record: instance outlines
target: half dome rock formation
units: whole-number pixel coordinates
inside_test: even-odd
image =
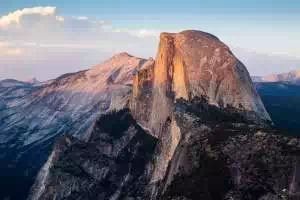
[[[184,98],[182,99],[191,100],[196,97],[203,97],[207,98],[210,104],[225,108],[231,106],[245,112],[250,119],[260,121],[270,121],[271,119],[265,109],[263,104],[252,83],[249,73],[245,67],[232,53],[228,47],[217,38],[210,34],[198,31],[184,31],[178,34],[168,33],[162,33],[160,37],[160,42],[155,65],[153,69],[148,68],[140,71],[138,77],[134,77],[135,85],[133,93],[132,111],[136,112],[137,118],[141,118],[150,123],[155,133],[159,128],[156,126],[162,121],[160,117],[165,118],[170,112],[169,108],[173,103],[175,99]],[[149,101],[152,113],[143,112],[145,111],[138,106],[139,98],[146,98],[143,92],[148,93],[152,93]],[[152,117],[148,120],[146,116]],[[149,88],[154,88],[151,92]]]
[[[245,67],[232,53],[228,47],[213,35],[199,31],[185,31],[177,34],[171,33],[162,33],[160,36],[160,41],[156,58],[155,66],[146,68],[140,71],[134,79],[133,96],[131,100],[131,109],[133,114],[140,124],[151,130],[153,136],[160,138],[163,145],[159,145],[158,154],[156,158],[155,170],[153,178],[154,183],[160,181],[165,174],[169,162],[172,157],[181,136],[181,134],[173,115],[174,105],[177,99],[184,99],[190,101],[194,99],[201,98],[207,99],[209,103],[222,108],[232,107],[238,109],[247,119],[255,121],[257,123],[265,123],[271,119],[265,109],[263,104],[252,83],[249,73]]]
[[[69,135],[62,136],[55,146],[52,155],[40,173],[28,199],[33,200],[93,199],[100,200],[220,200],[273,200],[298,198],[300,190],[299,164],[300,138],[280,136],[279,132],[272,127],[271,120],[260,99],[244,66],[219,39],[210,34],[198,31],[185,31],[180,33],[162,33],[155,63],[152,59],[141,63],[135,73],[129,102],[124,108],[100,116],[86,133],[85,140],[80,140]],[[97,68],[86,74],[97,82],[97,73],[103,69]],[[109,76],[109,82],[118,82],[117,76]]]

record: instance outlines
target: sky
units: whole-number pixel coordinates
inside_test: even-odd
[[[300,0],[259,0],[244,1],[232,0],[213,0],[207,1],[195,0],[185,1],[153,0],[149,1],[133,0],[122,1],[112,0],[108,1],[94,0],[77,1],[71,0],[1,0],[0,13],[0,79],[12,78],[22,80],[26,80],[32,77],[36,77],[40,80],[52,79],[62,74],[89,68],[94,65],[102,62],[117,53],[125,51],[133,55],[146,58],[155,56],[160,32],[177,32],[188,29],[194,29],[209,32],[215,35],[232,48],[233,52],[243,61],[252,75],[265,75],[273,73],[279,73],[300,69]]]

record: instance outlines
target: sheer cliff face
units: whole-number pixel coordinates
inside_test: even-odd
[[[163,180],[160,186],[159,198],[165,200],[193,200],[202,199],[215,200],[219,199],[232,200],[270,200],[299,199],[299,162],[300,142],[299,138],[287,137],[282,136],[280,132],[265,126],[256,125],[243,117],[238,110],[230,108],[221,109],[204,101],[192,101],[178,100],[175,105],[174,115],[181,132],[181,138],[169,164]]]
[[[233,55],[229,48],[213,35],[198,31],[185,31],[177,34],[167,33],[162,33],[160,37],[160,42],[156,59],[155,66],[151,67],[140,72],[135,79],[132,107],[138,118],[142,118],[153,130],[155,135],[159,135],[162,123],[170,114],[174,100],[181,98],[188,100],[198,97],[205,96],[209,101],[209,103],[220,107],[225,107],[232,106],[248,113],[249,118],[258,120],[270,120],[270,118],[264,107],[264,106],[253,85],[248,72],[244,65]],[[147,107],[151,107],[150,113],[145,112],[138,102],[146,103]],[[145,99],[146,96],[150,97]]]
[[[51,156],[39,176],[29,198],[34,200],[47,199],[88,199],[111,200],[196,200],[200,199],[211,200],[253,200],[275,200],[295,198],[299,195],[299,162],[300,142],[299,138],[279,136],[280,133],[269,126],[270,118],[255,90],[245,67],[235,58],[226,45],[210,34],[197,31],[186,31],[176,34],[162,33],[156,60],[150,60],[144,63],[133,78],[133,86],[128,110],[123,110],[102,116],[92,126],[85,141],[80,141],[65,135],[55,146],[54,151],[59,153]]]
[[[29,199],[33,200],[70,199],[114,200],[127,198],[132,199],[139,197],[143,199],[143,192],[149,180],[145,175],[148,170],[147,165],[151,160],[157,141],[158,140],[146,132],[140,127],[132,117],[127,109],[117,112],[113,112],[98,119],[95,124],[89,140],[85,142],[68,135],[59,139],[54,148],[54,150],[48,161],[39,174],[38,179],[31,192]]]
[[[238,109],[247,119],[259,124],[270,120],[270,118],[264,107],[264,106],[253,85],[248,72],[244,65],[233,55],[229,48],[213,35],[198,31],[185,31],[177,34],[169,33],[161,33],[160,40],[155,65],[143,69],[134,77],[133,92],[130,106],[133,114],[139,123],[151,130],[152,135],[159,138],[162,142],[158,145],[153,176],[153,181],[159,181],[164,177],[168,164],[174,152],[181,137],[181,133],[173,114],[174,104],[178,99],[184,99],[189,101],[199,98],[206,98],[210,104],[223,108],[232,107]]]

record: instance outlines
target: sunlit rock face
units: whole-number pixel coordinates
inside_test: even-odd
[[[176,34],[162,33],[155,64],[151,59],[140,67],[133,79],[133,85],[128,109],[102,115],[91,127],[84,141],[77,140],[67,135],[57,142],[54,152],[61,152],[55,157],[51,156],[41,172],[29,198],[34,200],[51,199],[59,200],[68,199],[131,200],[196,200],[200,199],[211,200],[243,200],[247,199],[272,200],[299,198],[299,162],[300,142],[299,138],[285,137],[271,127],[270,119],[253,86],[248,73],[243,65],[239,62],[225,45],[212,35],[198,31],[186,31]]]
[[[37,170],[45,161],[53,143],[56,137],[65,133],[69,133],[80,138],[88,139],[89,135],[89,131],[94,121],[102,114],[111,110],[117,110],[122,109],[127,106],[131,95],[132,81],[132,77],[140,67],[142,68],[154,62],[132,56],[126,53],[121,53],[116,55],[109,60],[88,70],[63,75],[55,79],[42,83],[34,84],[12,80],[5,80],[0,82],[0,156],[1,166],[5,169],[0,172],[4,186],[8,188],[7,190],[3,189],[3,197],[0,191],[0,199],[9,196],[14,199],[15,192],[11,196],[9,188],[17,188],[22,189],[22,195],[25,196],[33,176]],[[17,177],[18,181],[12,179],[11,177]],[[15,185],[20,182],[21,188]],[[21,199],[18,195],[15,199]]]
[[[229,106],[234,107],[243,111],[253,120],[261,121],[270,120],[269,116],[265,109],[263,104],[254,87],[248,72],[244,65],[235,57],[227,46],[214,36],[200,31],[185,31],[177,34],[167,33],[161,33],[155,65],[142,70],[138,74],[134,79],[132,110],[143,123],[147,124],[153,130],[153,134],[158,136],[162,127],[162,122],[166,120],[171,112],[174,100],[181,98],[190,100],[196,97],[205,96],[208,100],[210,104],[225,108]],[[152,108],[147,112],[143,107]],[[148,106],[142,106],[144,104]]]
[[[299,199],[299,162],[300,142],[299,138],[283,136],[271,126],[270,119],[253,86],[248,73],[245,68],[222,42],[210,34],[197,31],[186,31],[176,34],[162,33],[155,63],[152,59],[143,62],[135,71],[128,104],[129,108],[103,114],[90,127],[81,141],[67,134],[58,140],[51,155],[38,176],[28,199],[33,200],[95,199],[102,200],[214,200],[243,200],[247,199],[268,200]],[[93,69],[88,73],[84,71],[84,76],[92,78],[99,73],[99,69]],[[108,76],[109,83],[119,79],[114,76]]]
[[[89,70],[64,75],[39,86],[33,86],[29,84],[15,81],[2,81],[0,87],[0,97],[4,108],[0,111],[2,134],[1,143],[9,142],[9,138],[5,138],[5,134],[10,128],[23,127],[25,132],[20,136],[24,146],[29,145],[43,138],[44,134],[37,130],[46,131],[58,124],[64,123],[63,127],[57,126],[57,128],[76,127],[73,131],[74,135],[79,135],[84,132],[83,130],[89,127],[91,122],[97,118],[99,113],[117,109],[116,110],[124,108],[128,103],[129,98],[131,94],[132,77],[135,72],[147,62],[146,60],[131,56],[126,53],[121,53],[102,64],[93,67]],[[84,123],[81,119],[85,118]],[[6,137],[13,137],[11,135]]]
[[[161,144],[158,145],[153,177],[153,182],[158,182],[164,177],[168,164],[173,155],[181,136],[180,130],[177,126],[173,112],[175,103],[177,99],[191,100],[195,98],[206,98],[210,104],[223,108],[232,107],[240,110],[245,116],[245,117],[258,123],[264,123],[271,120],[262,102],[253,85],[248,72],[244,65],[234,56],[228,47],[217,38],[210,34],[198,31],[185,31],[177,34],[171,33],[162,33],[160,36],[160,41],[156,58],[155,65],[146,68],[142,70],[134,77],[133,92],[131,103],[131,109],[133,114],[139,123],[151,130],[152,135],[161,139]]]

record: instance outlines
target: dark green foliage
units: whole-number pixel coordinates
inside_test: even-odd
[[[123,109],[123,110],[116,112],[118,111],[113,111],[107,114],[100,117],[97,121],[97,128],[98,128],[100,132],[109,133],[109,135],[114,138],[112,139],[117,139],[121,137],[128,128],[132,125],[137,125],[135,121],[130,114],[129,110],[127,109]]]
[[[245,119],[243,113],[234,108],[221,108],[208,104],[206,98],[199,98],[189,102],[182,99],[176,102],[176,109],[175,114],[177,123],[181,129],[183,139],[179,144],[173,157],[171,165],[179,166],[179,170],[175,171],[169,165],[168,172],[172,175],[165,178],[164,183],[168,180],[173,180],[167,187],[161,199],[166,200],[171,200],[181,197],[191,200],[203,199],[207,200],[232,199],[256,200],[267,194],[270,195],[277,195],[284,188],[289,188],[290,183],[289,180],[293,171],[293,166],[295,162],[295,155],[299,155],[298,146],[287,144],[291,139],[288,137],[279,136],[277,131],[268,126],[261,125]],[[257,135],[258,131],[266,134]],[[188,139],[183,138],[187,135]]]
[[[190,101],[190,102],[183,99],[178,99],[176,102],[176,109],[179,111],[183,110],[196,116],[200,118],[199,119],[204,121],[208,123],[212,122],[215,123],[226,123],[230,122],[239,123],[251,123],[242,113],[241,111],[233,107],[220,108],[213,105],[210,105],[205,97],[197,97]]]
[[[209,157],[206,153],[201,153],[200,158],[198,161],[198,167],[193,168],[191,173],[187,174],[180,174],[176,175],[172,183],[164,195],[163,199],[172,199],[172,197],[181,196],[187,197],[192,200],[204,199],[215,200],[220,200],[232,186],[230,178],[229,171],[226,166],[226,160],[222,158],[216,159]]]

